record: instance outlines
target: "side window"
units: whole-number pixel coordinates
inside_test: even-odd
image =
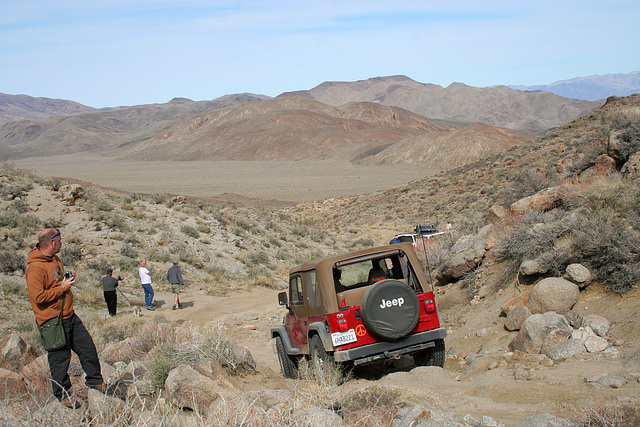
[[[291,304],[302,304],[304,303],[303,299],[303,295],[302,278],[298,275],[290,278],[290,296]]]
[[[305,273],[305,282],[307,301],[307,307],[311,309],[313,308],[320,307],[322,303],[321,299],[320,290],[317,281],[316,274],[315,270]]]

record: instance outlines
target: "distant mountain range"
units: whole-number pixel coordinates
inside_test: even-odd
[[[252,94],[231,94],[209,101],[194,101],[178,97],[167,103],[103,109],[98,110],[70,101],[0,94],[0,155],[13,158],[81,153],[88,153],[112,157],[145,160],[263,160],[344,159],[361,164],[394,164],[445,169],[465,164],[529,141],[531,136],[562,125],[599,107],[603,102],[565,98],[546,91],[520,91],[506,87],[478,88],[456,83],[444,88],[436,85],[419,83],[405,76],[389,76],[353,82],[327,82],[309,90],[285,93],[275,98]]]
[[[509,85],[510,88],[525,91],[548,91],[563,97],[595,101],[596,100],[604,99],[610,96],[627,96],[636,93],[640,93],[640,72],[637,71],[626,74],[618,74],[596,75],[581,77],[558,81],[554,83],[543,85],[523,86],[525,85]]]
[[[468,86],[461,83],[454,83],[445,88],[437,85],[419,83],[405,76],[390,76],[373,78],[354,82],[325,82],[312,89],[285,93],[279,96],[295,95],[304,96],[334,106],[339,106],[349,102],[375,102],[390,106],[396,106],[429,118],[449,122],[453,124],[478,122],[534,134],[559,126],[602,105],[604,101],[587,101],[564,98],[548,92],[524,92],[510,89],[505,86],[489,88],[480,88]]]

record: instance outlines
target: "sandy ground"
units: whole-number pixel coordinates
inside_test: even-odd
[[[428,395],[445,410],[454,412],[461,417],[469,413],[477,418],[486,414],[512,427],[532,414],[545,412],[567,416],[579,409],[610,403],[636,401],[640,395],[640,385],[636,380],[619,389],[592,386],[585,381],[585,377],[591,375],[623,375],[629,370],[624,368],[622,359],[606,359],[599,355],[578,356],[547,366],[540,364],[535,355],[505,364],[503,355],[515,333],[506,332],[495,310],[501,301],[483,301],[479,307],[472,309],[451,304],[451,296],[441,296],[444,308],[439,311],[449,332],[446,344],[450,354],[444,368],[415,368],[410,359],[401,359],[391,364],[371,366],[353,372],[353,378],[341,387],[339,394],[375,384],[405,389],[412,393]],[[284,311],[277,303],[277,290],[260,288],[222,297],[209,296],[187,291],[180,297],[185,307],[181,310],[172,310],[173,296],[161,289],[157,293],[158,310],[152,312],[143,310],[143,316],[164,316],[169,319],[183,319],[199,324],[222,328],[230,339],[250,350],[257,364],[257,372],[239,380],[245,389],[278,388],[294,389],[297,385],[294,380],[286,380],[281,377],[277,358],[270,335],[270,328],[279,323]],[[535,374],[533,379],[517,381],[513,372],[518,366]],[[615,307],[616,300],[607,301],[597,300],[608,307]],[[129,315],[131,308],[125,307],[120,310],[121,315]],[[484,329],[483,335],[478,336],[477,332]],[[494,361],[498,366],[489,368]],[[466,360],[457,355],[467,355]],[[592,302],[600,297],[592,296]]]
[[[333,197],[352,196],[403,185],[411,181],[420,179],[434,171],[420,170],[388,166],[372,167],[357,166],[347,162],[324,161],[254,162],[231,161],[219,162],[180,162],[160,161],[156,162],[126,161],[80,155],[68,155],[12,160],[17,167],[32,170],[41,176],[70,177],[102,186],[136,193],[181,195],[202,198],[214,198],[230,193],[252,198],[271,199],[295,204],[304,201],[314,201]]]

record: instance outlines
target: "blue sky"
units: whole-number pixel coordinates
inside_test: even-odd
[[[0,0],[0,92],[72,100],[94,107],[164,103],[177,96],[206,101],[226,94],[246,92],[275,96],[286,91],[309,89],[325,81],[356,81],[378,76],[403,74],[419,82],[447,86],[454,81],[481,87],[502,84],[545,84],[574,77],[640,71],[640,0],[562,1],[465,0],[365,1],[267,0],[263,1],[135,0]]]

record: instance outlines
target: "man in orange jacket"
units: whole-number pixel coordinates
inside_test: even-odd
[[[28,255],[27,262],[28,266],[25,274],[27,283],[29,297],[36,319],[37,324],[41,324],[59,315],[62,309],[62,320],[67,340],[67,345],[61,349],[48,352],[48,359],[52,380],[52,386],[55,397],[68,407],[75,409],[80,405],[70,397],[71,382],[68,373],[72,350],[76,353],[86,374],[86,382],[87,386],[106,393],[97,352],[92,338],[80,319],[74,312],[72,286],[75,282],[75,274],[71,271],[71,278],[65,278],[63,265],[57,255],[62,247],[60,232],[54,229],[45,229],[38,235],[38,243]],[[65,294],[64,307],[61,307],[63,294]]]

